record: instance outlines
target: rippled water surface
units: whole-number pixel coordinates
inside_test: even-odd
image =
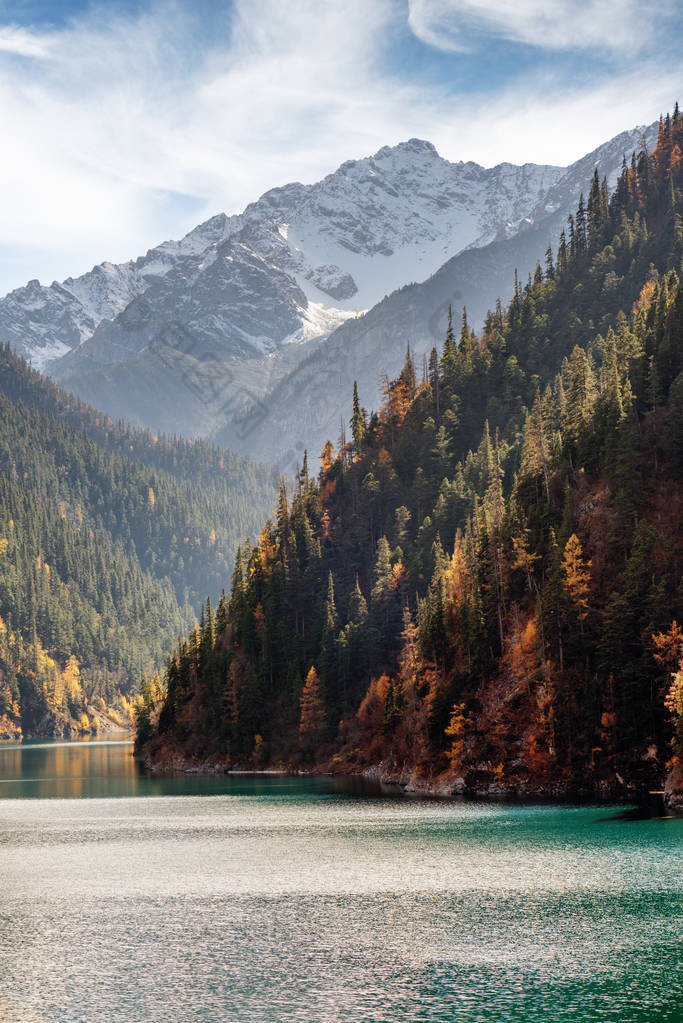
[[[0,749],[0,1021],[72,1023],[280,1023],[467,1021],[556,1021],[560,1023],[679,1023],[683,1018],[683,820],[627,819],[615,808],[530,807],[412,801],[364,795],[338,782],[274,777],[148,781],[139,775],[128,745]]]

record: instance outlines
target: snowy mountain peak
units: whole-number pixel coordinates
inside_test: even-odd
[[[411,138],[392,147],[388,146],[384,146],[376,153],[372,159],[376,161],[399,154],[426,156],[438,159],[441,159],[435,147],[431,142],[417,138]]]
[[[141,352],[170,321],[185,334],[224,355],[259,356],[290,342],[320,336],[405,284],[426,279],[456,253],[513,235],[544,218],[562,216],[586,186],[596,162],[611,180],[620,165],[622,152],[638,144],[642,129],[620,135],[570,168],[503,163],[487,169],[474,162],[451,162],[440,156],[431,142],[416,138],[380,148],[375,155],[343,163],[337,170],[310,186],[295,182],[273,188],[236,215],[216,214],[177,241],[165,241],[137,259],[117,266],[106,261],[80,277],[45,287],[34,280],[0,300],[0,336],[43,369],[65,354],[82,347],[84,360],[109,362],[124,353]]]

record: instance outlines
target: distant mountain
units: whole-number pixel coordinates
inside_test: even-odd
[[[319,183],[309,186],[294,184],[271,190],[237,217],[218,216],[197,229],[175,248],[165,245],[135,264],[136,288],[142,274],[148,285],[112,320],[103,320],[86,342],[49,367],[49,371],[84,398],[134,422],[162,430],[203,436],[257,404],[260,397],[296,364],[318,340],[407,281],[427,277],[452,253],[514,232],[561,173],[561,168],[501,165],[489,171],[475,164],[449,163],[427,142],[412,140],[363,160],[348,162]],[[245,440],[250,431],[240,422],[236,430]]]
[[[522,237],[532,226],[550,235],[574,205],[595,164],[612,180],[624,155],[640,144],[643,128],[623,134],[569,168],[502,164],[491,169],[443,160],[430,143],[415,139],[379,151],[374,157],[345,163],[322,181],[309,186],[293,184],[271,190],[237,216],[217,215],[179,241],[164,243],[137,260],[120,266],[103,264],[82,277],[45,287],[34,281],[0,300],[0,338],[87,400],[113,414],[156,430],[205,436],[230,423],[225,435],[242,450],[271,452],[267,437],[274,433],[260,400],[336,329],[411,281],[425,281],[451,257]],[[497,291],[481,278],[481,263],[462,262],[462,286],[455,282],[449,298],[483,313],[483,295]],[[392,373],[396,362],[388,350],[364,348],[375,388],[381,371]],[[410,322],[410,340],[419,347],[425,340],[424,315]],[[504,251],[525,270],[525,242],[518,253],[514,245]],[[342,409],[333,394],[330,415],[337,420]],[[396,340],[396,350],[405,348],[405,330]],[[510,275],[499,273],[502,295]],[[284,452],[291,446],[289,435],[278,447]]]
[[[61,283],[54,282],[48,287],[35,280],[5,296],[0,302],[0,331],[5,342],[40,370],[49,366],[52,362],[90,338],[98,325],[105,319],[113,319],[156,280],[162,277],[173,267],[197,256],[221,236],[224,218],[215,218],[191,232],[180,242],[166,242],[134,261],[118,265],[105,262],[78,278],[68,278]]]

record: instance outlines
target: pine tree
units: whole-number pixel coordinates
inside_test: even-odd
[[[569,260],[568,249],[564,230],[561,231],[557,255],[557,270],[558,276],[563,276],[567,270]]]
[[[448,307],[448,317],[446,334],[443,349],[441,361],[441,372],[446,381],[450,380],[454,374],[457,357],[452,318],[452,308],[450,304]]]
[[[585,252],[588,244],[586,217],[586,213],[584,203],[583,193],[581,193],[575,223],[575,242],[577,257]]]
[[[440,417],[440,378],[438,353],[436,347],[432,347],[429,358],[428,375],[428,379],[435,405],[436,420],[439,421]]]
[[[356,456],[360,456],[362,453],[367,425],[365,412],[361,408],[358,393],[357,382],[354,380],[353,391],[353,407],[351,423],[351,428],[353,445]]]
[[[596,166],[594,173],[588,199],[586,216],[587,230],[587,245],[591,252],[596,251],[602,239],[604,218],[607,212],[603,207],[603,195]]]
[[[553,254],[552,247],[549,245],[546,251],[545,258],[545,279],[552,282],[555,278],[555,269],[553,259]]]
[[[588,357],[583,349],[576,346],[572,352],[569,362],[569,383],[566,393],[566,409],[564,419],[568,435],[575,443],[579,441],[593,405],[595,394],[594,375]]]
[[[367,603],[361,591],[358,576],[356,574],[355,585],[350,597],[349,604],[349,621],[355,625],[361,625],[366,621],[368,613]]]
[[[328,583],[327,596],[325,605],[324,624],[324,638],[329,641],[336,634],[338,623],[332,572],[330,571],[328,577]]]

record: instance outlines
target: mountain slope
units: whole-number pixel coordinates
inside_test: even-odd
[[[207,445],[156,437],[117,424],[63,392],[4,347],[0,349],[0,716],[31,733],[70,729],[69,715],[77,717],[101,698],[110,704],[118,689],[128,695],[136,690],[142,673],[158,669],[173,638],[193,622],[207,590],[216,598],[232,564],[235,539],[246,531],[256,534],[273,503],[275,491],[269,471]],[[74,682],[74,665],[78,670],[78,684],[69,689],[64,673]]]
[[[440,356],[432,350],[422,383],[410,356],[387,391],[380,413],[367,417],[354,394],[349,441],[336,456],[328,445],[317,482],[302,465],[291,504],[282,487],[275,519],[238,556],[230,598],[181,644],[169,665],[164,700],[146,699],[138,737],[156,766],[209,757],[220,764],[283,763],[376,773],[444,791],[586,792],[627,796],[662,784],[680,695],[670,684],[680,658],[682,457],[683,383],[683,289],[678,274],[683,253],[683,122],[677,112],[660,127],[657,146],[625,168],[611,197],[596,175],[576,215],[572,237],[526,287],[516,286],[509,307],[489,314],[479,337],[463,321],[458,345],[449,327]]]

